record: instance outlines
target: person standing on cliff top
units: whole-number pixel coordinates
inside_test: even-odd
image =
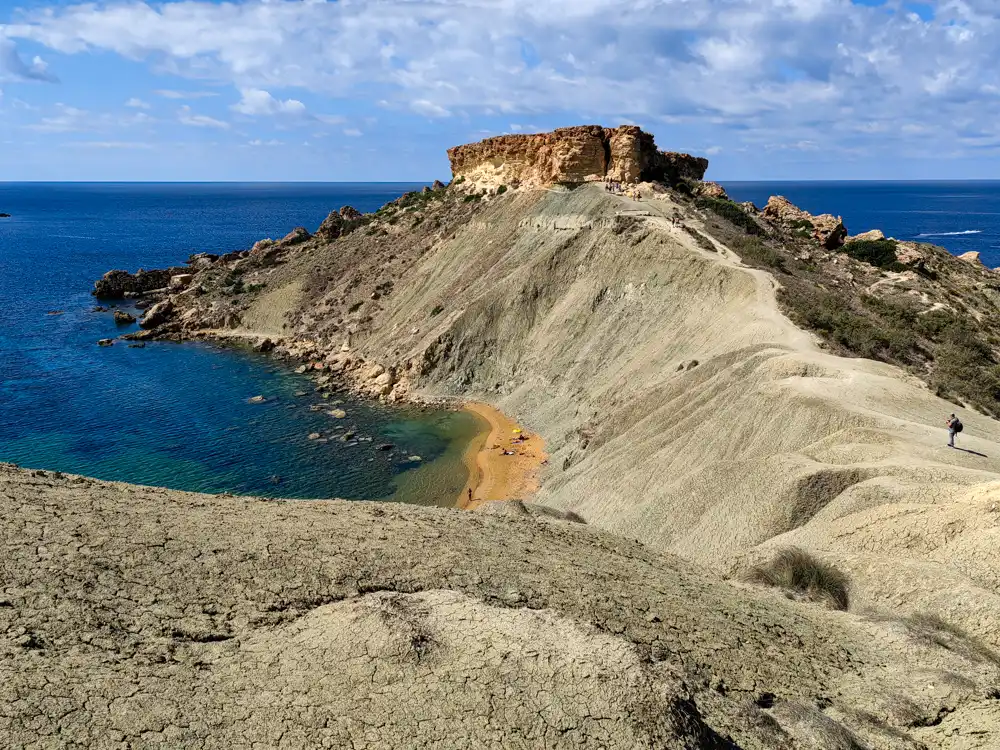
[[[962,422],[957,417],[954,412],[946,422],[949,433],[949,447],[955,448],[954,439],[955,441],[955,435],[963,430]]]

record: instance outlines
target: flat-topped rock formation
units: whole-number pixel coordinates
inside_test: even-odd
[[[506,135],[452,148],[448,152],[454,177],[467,179],[477,183],[537,185],[607,180],[629,184],[645,181],[653,181],[674,184],[681,180],[701,180],[708,168],[708,160],[680,153],[658,151],[653,137],[636,126],[623,126],[611,129],[595,125],[564,128],[547,133]]]

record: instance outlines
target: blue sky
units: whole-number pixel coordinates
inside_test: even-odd
[[[659,147],[707,156],[716,179],[923,179],[1000,178],[1000,4],[995,0],[389,0],[119,1],[84,3],[48,0],[0,1],[0,180],[425,180],[448,177],[446,147],[503,133],[528,132],[577,123],[638,124],[655,134]]]

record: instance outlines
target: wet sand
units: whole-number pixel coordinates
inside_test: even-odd
[[[487,502],[495,500],[529,499],[539,487],[539,470],[547,459],[542,438],[494,408],[483,403],[466,403],[463,408],[483,420],[485,429],[468,445],[465,456],[470,478],[459,499],[458,507],[472,511]],[[513,442],[520,435],[525,437],[524,441]],[[511,451],[513,455],[504,455],[504,451]],[[472,489],[471,503],[468,493]]]

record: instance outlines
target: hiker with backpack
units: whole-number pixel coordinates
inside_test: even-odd
[[[947,421],[947,425],[949,433],[949,447],[955,448],[954,439],[955,441],[955,435],[963,431],[963,425],[959,418],[953,413]]]

